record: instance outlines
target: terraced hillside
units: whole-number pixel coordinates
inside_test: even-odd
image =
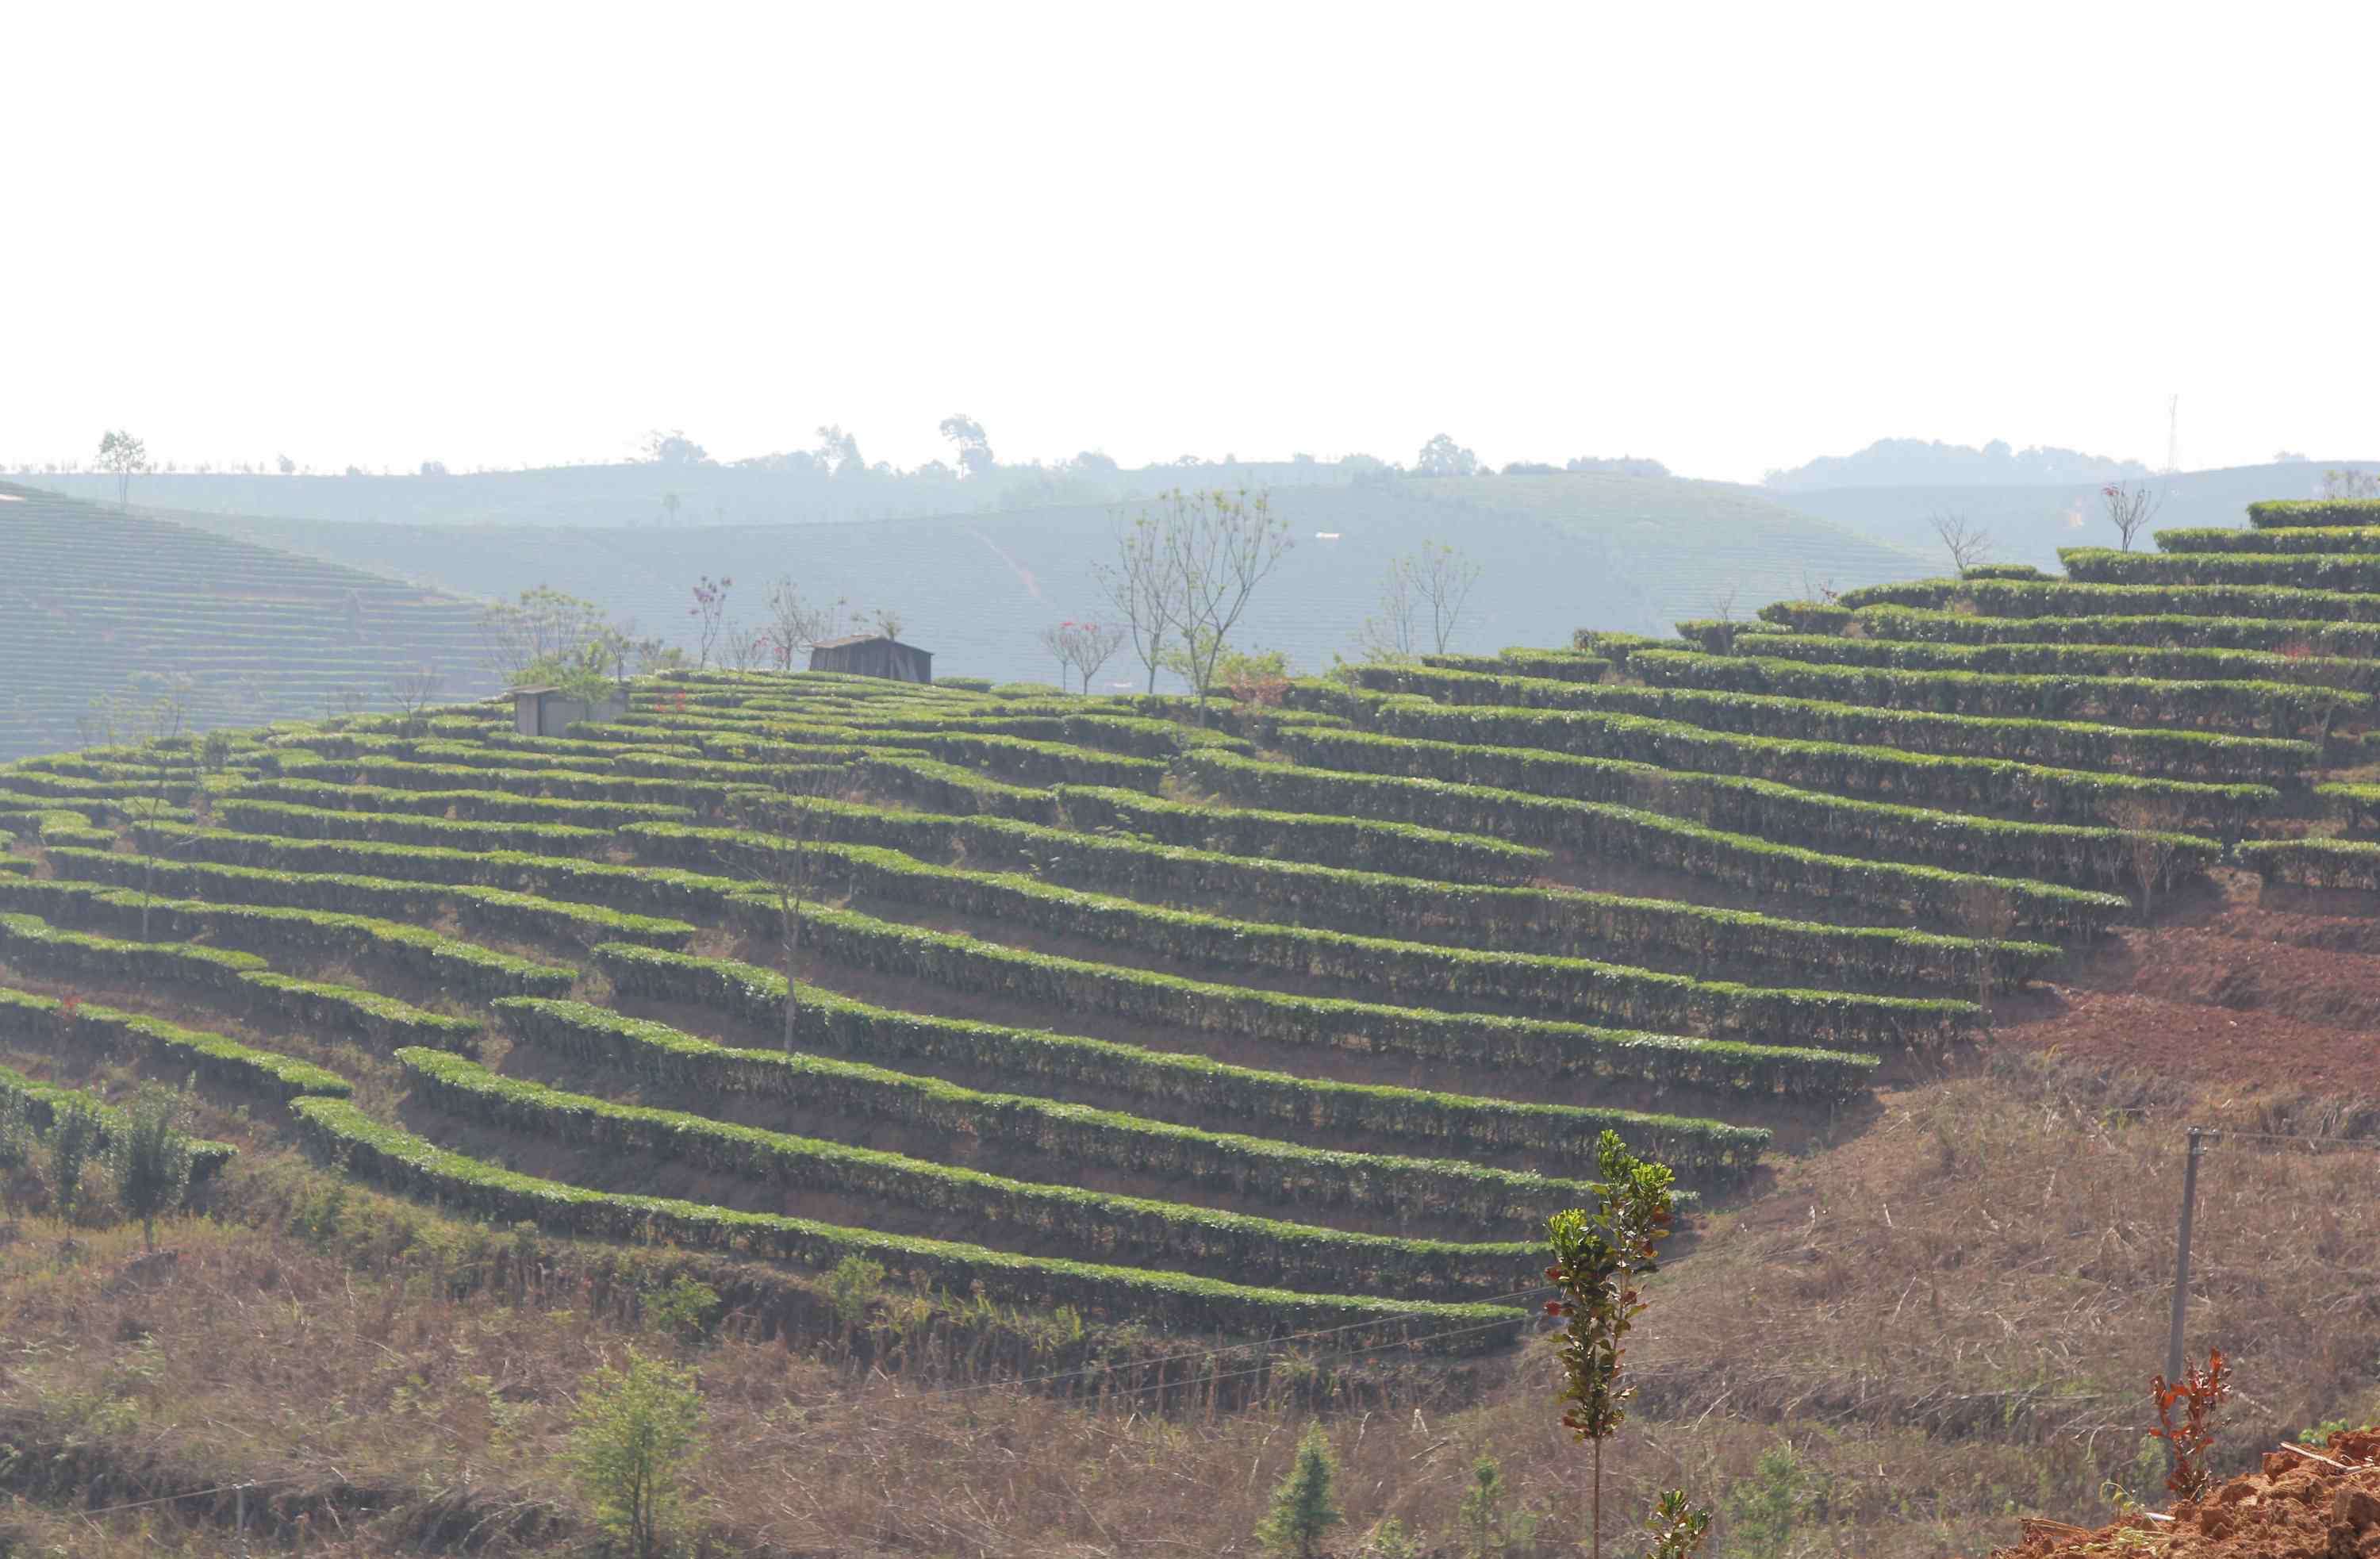
[[[1279,709],[1154,700],[1042,700],[841,677],[681,674],[638,685],[629,714],[555,739],[519,738],[490,706],[452,708],[415,737],[370,716],[243,738],[216,773],[182,747],[0,767],[0,821],[18,840],[0,874],[0,1046],[26,1078],[69,1082],[103,1050],[249,1106],[244,1144],[298,1143],[352,1175],[557,1233],[729,1250],[814,1273],[856,1256],[937,1291],[1170,1332],[1268,1338],[1327,1333],[1331,1354],[1464,1355],[1501,1348],[1530,1325],[1544,1215],[1582,1198],[1600,1131],[1669,1161],[1705,1206],[1743,1198],[1779,1151],[1859,1128],[1876,1086],[1972,1047],[2066,957],[2236,863],[2280,883],[2380,891],[2369,788],[2322,773],[2365,758],[2380,596],[2350,590],[2380,517],[2264,505],[2243,554],[2170,536],[2157,583],[1971,579],[1775,605],[1759,624],[1690,623],[1683,641],[1585,633],[1572,649],[1449,657],[1296,685]],[[2258,564],[2311,556],[2317,583],[2269,583]],[[788,894],[804,897],[799,948],[784,952]],[[2078,575],[2143,567],[2078,555]]]
[[[480,608],[460,598],[150,517],[128,515],[30,488],[0,483],[0,663],[9,674],[0,696],[0,760],[133,735],[138,713],[108,714],[110,700],[135,710],[169,679],[188,679],[188,728],[200,730],[395,706],[395,680],[428,664],[440,674],[447,696],[471,696],[492,689],[494,680],[480,667]]]

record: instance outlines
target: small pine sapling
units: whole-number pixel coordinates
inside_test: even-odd
[[[1458,1524],[1464,1533],[1463,1559],[1493,1559],[1513,1548],[1525,1548],[1535,1532],[1537,1516],[1522,1512],[1507,1517],[1502,1511],[1502,1503],[1511,1492],[1495,1457],[1483,1455],[1474,1462],[1472,1482],[1466,1487],[1457,1512]]]
[[[564,1462],[596,1510],[599,1526],[637,1559],[650,1559],[658,1553],[682,1503],[683,1476],[705,1450],[701,1431],[702,1401],[693,1371],[642,1357],[631,1348],[625,1371],[603,1367],[586,1381],[577,1401]]]
[[[146,1248],[155,1249],[155,1220],[181,1205],[189,1187],[192,1166],[191,1142],[185,1126],[187,1108],[183,1096],[169,1089],[145,1086],[140,1096],[128,1108],[109,1144],[119,1203],[127,1215],[141,1222]]]
[[[1645,1305],[1637,1283],[1657,1271],[1658,1244],[1671,1233],[1673,1174],[1667,1166],[1634,1158],[1616,1133],[1606,1130],[1598,1140],[1599,1205],[1593,1211],[1567,1209],[1549,1219],[1548,1236],[1554,1260],[1546,1275],[1560,1296],[1547,1305],[1547,1313],[1564,1321],[1557,1352],[1565,1378],[1561,1423],[1592,1448],[1591,1554],[1600,1559],[1601,1444],[1619,1429],[1635,1388],[1621,1385],[1623,1342]]]
[[[1326,1433],[1318,1422],[1301,1439],[1291,1469],[1275,1490],[1269,1513],[1255,1534],[1269,1552],[1300,1559],[1315,1559],[1327,1530],[1343,1521],[1344,1514],[1333,1501],[1337,1467]]]
[[[1691,1506],[1684,1490],[1669,1490],[1661,1492],[1645,1526],[1653,1541],[1649,1559],[1692,1559],[1707,1537],[1711,1516],[1709,1511]]]
[[[2153,1437],[2167,1442],[2174,1463],[2166,1486],[2180,1501],[2201,1498],[2214,1480],[2204,1462],[2212,1444],[2214,1414],[2233,1391],[2228,1378],[2228,1364],[2219,1349],[2211,1349],[2205,1369],[2192,1363],[2180,1382],[2169,1382],[2161,1372],[2152,1378],[2152,1391],[2160,1426],[2150,1431]],[[2180,1422],[2175,1422],[2175,1408],[2182,1410]]]
[[[100,1154],[102,1131],[101,1117],[96,1106],[79,1098],[55,1102],[47,1135],[53,1198],[60,1220],[72,1224],[77,1216],[87,1166]]]

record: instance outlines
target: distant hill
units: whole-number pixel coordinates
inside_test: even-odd
[[[1770,492],[1789,493],[1853,487],[1953,484],[1964,486],[2017,486],[2120,481],[2152,474],[2141,462],[2088,455],[2062,448],[2035,446],[2015,451],[2003,440],[1978,447],[1912,439],[1881,439],[1852,455],[1819,457],[1791,469],[1769,472],[1761,485]]]
[[[2099,506],[2100,481],[2035,485],[1952,484],[1863,487],[1793,492],[1786,501],[1801,511],[1920,554],[1937,569],[1945,562],[1930,518],[1947,509],[1960,512],[1992,533],[1995,562],[2029,564],[2055,573],[2059,567],[2055,550],[2060,546],[2117,544]],[[2331,460],[2263,465],[2192,472],[2147,479],[2166,498],[2154,524],[2158,529],[2242,526],[2246,505],[2258,500],[2317,496],[2325,469],[2345,467],[2374,469],[2374,461]]]
[[[734,463],[658,460],[438,475],[151,472],[136,479],[130,493],[136,504],[164,511],[407,524],[487,524],[586,528],[819,523],[1108,502],[1183,485],[1269,487],[1344,483],[1381,464],[1357,456],[1342,461],[1223,462],[1124,469],[1092,453],[1055,465],[999,466],[966,481],[947,470],[830,472],[808,454],[796,454]],[[49,490],[113,504],[118,493],[114,475],[84,472],[18,475]]]
[[[1664,633],[1675,618],[1802,592],[1814,581],[1842,587],[1916,577],[1924,560],[1725,484],[1604,475],[1381,480],[1374,482],[1274,489],[1272,503],[1291,522],[1297,544],[1259,596],[1239,637],[1242,644],[1282,649],[1305,670],[1326,668],[1374,610],[1387,561],[1432,539],[1463,547],[1483,567],[1459,640],[1473,649],[1561,640],[1577,625]],[[941,673],[1054,680],[1033,638],[1043,625],[1100,613],[1092,564],[1108,554],[1117,518],[1108,504],[843,524],[566,530],[524,526],[418,527],[187,516],[190,524],[476,596],[508,596],[540,583],[593,600],[648,632],[685,641],[690,587],[701,573],[737,580],[729,615],[755,618],[768,581],[789,572],[808,591],[900,611],[909,639],[935,652]],[[1135,669],[1117,664],[1102,680],[1129,683]]]
[[[136,702],[135,678],[188,676],[192,730],[395,707],[395,678],[427,664],[443,675],[442,696],[464,697],[492,689],[493,680],[480,669],[480,606],[456,597],[145,515],[132,514],[0,482],[0,663],[10,673],[0,689],[0,760],[137,735],[119,710],[111,734],[108,701]]]

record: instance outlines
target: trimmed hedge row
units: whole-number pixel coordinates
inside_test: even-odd
[[[2342,822],[2351,830],[2380,828],[2380,784],[2340,783],[2320,786],[2315,788],[2315,795],[2328,815]]]
[[[382,918],[433,919],[443,907],[453,906],[467,927],[482,933],[529,939],[562,938],[590,945],[596,941],[623,940],[682,949],[690,944],[696,929],[686,922],[626,913],[595,906],[558,902],[524,893],[484,887],[393,881],[366,874],[318,873],[127,855],[86,849],[52,848],[51,859],[62,876],[158,892],[159,895],[210,899],[219,902],[340,911],[367,906]]]
[[[2153,650],[2277,652],[2283,666],[2298,668],[2327,660],[2363,661],[2380,653],[2380,623],[2183,615],[1991,616],[1906,606],[1871,605],[1855,612],[1832,603],[1782,603],[1763,609],[1774,627],[1814,638],[1856,632],[1867,640],[1920,641],[1943,645],[2063,645]],[[2299,649],[2307,652],[2307,661],[2294,658]],[[2288,679],[2279,670],[2273,679]]]
[[[905,1155],[743,1126],[678,1111],[622,1104],[493,1073],[469,1061],[431,1050],[406,1050],[398,1054],[419,1100],[577,1147],[658,1154],[702,1168],[797,1189],[868,1198],[869,1204],[950,1217],[996,1241],[1055,1239],[1083,1254],[1182,1271],[1232,1273],[1235,1279],[1289,1287],[1377,1286],[1437,1297],[1510,1290],[1538,1257],[1536,1240],[1475,1244],[1364,1234],[1202,1207],[1012,1178]],[[1548,1208],[1590,1196],[1594,1188],[1577,1182],[1548,1185]]]
[[[310,1096],[345,1098],[352,1090],[348,1082],[335,1074],[296,1058],[251,1047],[229,1038],[86,1002],[78,1002],[69,1014],[64,1000],[0,988],[0,1032],[19,1040],[54,1043],[67,1025],[74,1035],[109,1045],[138,1044],[175,1072],[194,1072],[204,1079],[258,1091],[283,1102]]]
[[[610,847],[612,831],[565,825],[464,822],[411,815],[333,810],[232,798],[217,809],[226,822],[246,832],[304,838],[346,838],[480,850],[532,848],[542,853],[596,856]]]
[[[239,791],[240,798],[353,810],[419,814],[474,822],[564,823],[594,828],[614,828],[629,822],[650,821],[691,821],[697,810],[684,805],[579,800],[516,795],[500,790],[454,789],[419,790],[295,779],[265,779],[250,783]]]
[[[1585,652],[1507,648],[1496,655],[1433,653],[1417,656],[1420,664],[1430,668],[1580,682],[1597,682],[1609,673],[1612,664],[1609,659]]]
[[[560,823],[579,817],[590,827],[608,811],[617,810],[629,822],[701,805],[701,788],[690,797],[682,786],[667,778],[569,769],[478,767],[457,761],[424,762],[379,758],[342,761],[310,755],[304,758],[284,757],[276,766],[277,777],[261,784],[296,785],[312,780],[350,788],[368,786],[414,797],[446,794],[451,806],[458,796],[487,798],[489,806],[504,800],[529,810],[531,815],[518,820],[490,818],[482,821],[543,821]]]
[[[437,1015],[360,988],[302,980],[271,971],[254,954],[176,943],[137,943],[62,930],[29,914],[0,914],[0,959],[30,974],[78,977],[106,984],[179,983],[239,996],[261,1011],[304,1023],[361,1035],[385,1047],[419,1043],[476,1055],[482,1026],[477,1021]]]
[[[547,899],[598,905],[637,915],[658,910],[666,922],[683,916],[717,916],[732,895],[748,885],[731,878],[697,872],[505,851],[481,852],[337,839],[294,839],[171,825],[133,831],[142,847],[204,860],[291,871],[342,872],[382,879],[492,889]]]
[[[123,1129],[123,1113],[103,1102],[88,1091],[41,1082],[11,1068],[0,1066],[0,1096],[22,1102],[35,1126],[45,1127],[53,1123],[56,1108],[77,1100],[96,1113],[103,1145]],[[191,1181],[202,1182],[215,1175],[237,1151],[233,1144],[200,1139],[188,1141]]]
[[[932,759],[876,753],[861,761],[857,766],[863,786],[871,794],[881,794],[941,811],[968,813],[978,812],[1043,823],[1055,822],[1057,802],[1050,790],[1027,788],[988,779],[965,768]]]
[[[361,988],[309,980],[267,970],[251,970],[240,975],[240,984],[257,994],[258,1002],[296,1020],[317,1028],[366,1038],[382,1047],[427,1046],[475,1057],[479,1054],[483,1024],[477,1019],[445,1017]]]
[[[825,836],[1027,870],[1043,880],[1142,898],[1219,900],[1264,908],[1290,923],[1507,949],[1526,942],[1531,950],[1577,957],[1598,946],[1629,961],[1663,960],[1706,972],[1755,963],[1793,972],[1817,968],[1858,981],[2011,987],[2025,983],[2060,955],[2055,946],[1794,920],[1682,902],[1579,891],[1432,882],[1407,876],[1160,845],[1135,837],[1057,829],[1007,820],[863,810],[847,829],[840,813],[822,819]],[[630,835],[641,857],[660,860],[674,851],[655,833]]]
[[[2345,554],[2380,552],[2380,509],[2375,509],[2373,518],[2360,526],[2295,526],[2271,529],[2193,528],[2157,530],[2154,534],[2158,549],[2168,554]]]
[[[493,1219],[532,1221],[546,1229],[618,1239],[666,1238],[691,1248],[736,1250],[821,1270],[853,1255],[879,1261],[892,1271],[921,1273],[948,1291],[1036,1306],[1071,1305],[1095,1319],[1138,1319],[1189,1330],[1260,1334],[1334,1325],[1350,1341],[1398,1342],[1435,1355],[1465,1356],[1506,1347],[1522,1333],[1527,1311],[1486,1304],[1454,1305],[1300,1294],[1189,1276],[1021,1256],[958,1243],[888,1236],[776,1215],[743,1212],[674,1200],[601,1193],[501,1170],[375,1120],[345,1100],[303,1100],[293,1106],[314,1151],[350,1172],[370,1175],[401,1189],[422,1191]]]
[[[1631,713],[1767,738],[1883,746],[1899,751],[2019,761],[2070,769],[2121,771],[2168,778],[2261,783],[2289,779],[2313,764],[2317,757],[2311,743],[2190,730],[2149,729],[2015,718],[1970,716],[1752,693],[1665,687],[1607,687],[1477,676],[1465,673],[1367,668],[1362,675],[1373,685],[1400,680],[1402,690],[1440,694],[1455,705]],[[1371,723],[1383,727],[1413,704],[1389,698],[1370,705]]]
[[[1494,818],[1500,826],[1528,837],[1759,892],[1846,902],[1870,910],[1957,925],[1972,923],[1979,908],[2008,905],[2017,924],[2059,934],[2095,935],[2129,907],[2119,896],[2047,883],[1823,854],[1650,813],[1446,782],[1315,770],[1216,757],[1188,760],[1200,784],[1250,799],[1417,821]]]
[[[2105,722],[2119,725],[2183,726],[2245,736],[2266,730],[2297,739],[2323,733],[2338,715],[2369,708],[2370,694],[2274,681],[2176,680],[2069,673],[2030,674],[1828,664],[1767,655],[1756,637],[1747,642],[1755,652],[1720,656],[1686,650],[1641,650],[1628,656],[1629,671],[1658,686],[1699,688],[1950,713],[1974,718]]]
[[[1112,831],[1217,854],[1277,859],[1452,883],[1524,884],[1551,866],[1549,852],[1475,833],[1359,818],[1194,805],[1123,791],[1060,786],[1054,794],[1067,822],[1079,831]]]
[[[1654,1155],[1692,1175],[1733,1178],[1752,1170],[1769,1133],[1701,1118],[1304,1078],[1111,1041],[882,1008],[805,984],[798,988],[795,1034],[799,1043],[854,1055],[1030,1079],[1049,1090],[1124,1097],[1156,1109],[1412,1141],[1439,1153],[1524,1150],[1592,1170],[1597,1134],[1616,1129],[1637,1153]],[[1012,1139],[1048,1151],[1093,1152],[1069,1136],[1080,1120],[1126,1134],[1099,1160],[1197,1178],[1292,1199],[1316,1184],[1343,1185],[1338,1195],[1376,1196],[1415,1161],[1370,1153],[1339,1153],[1266,1137],[1229,1135],[1062,1102],[1055,1097],[1022,1096],[1025,1102],[1001,1104],[993,1115],[1038,1122]],[[614,944],[597,949],[598,961],[618,991],[632,997],[706,1007],[773,1030],[781,1026],[787,985],[782,975],[754,966]],[[798,1080],[818,1058],[772,1051],[728,1050],[681,1035],[645,1057],[645,1066],[688,1087],[805,1092],[824,1085]],[[664,1043],[633,1020],[575,1005],[507,1000],[497,1007],[517,1036],[528,1037],[521,1014],[538,1014],[549,1043],[558,1023],[584,1038],[593,1029]],[[1845,1099],[1863,1090],[1876,1063],[1870,1057],[1840,1056],[1840,1064],[1778,1069],[1773,1076],[1804,1097]],[[1415,1206],[1444,1205],[1446,1184],[1510,1190],[1503,1172],[1433,1155],[1434,1199]],[[972,1115],[941,1126],[989,1138],[1009,1128]],[[1151,1130],[1172,1147],[1138,1139]],[[1464,1201],[1475,1212],[1498,1203]]]
[[[67,930],[35,913],[0,911],[0,960],[28,972],[88,979],[102,983],[144,986],[155,982],[180,984],[215,991],[236,991],[246,975],[267,970],[266,960],[252,954],[229,949],[174,944],[131,942]],[[1,902],[30,903],[42,910],[71,906],[62,894],[30,897],[15,890],[55,885],[12,883],[0,883]]]
[[[1764,658],[1919,671],[1974,671],[2054,676],[2108,676],[2313,686],[2368,693],[2380,688],[2380,663],[2365,655],[2353,658],[2205,647],[2176,648],[2114,643],[1995,641],[1973,643],[1939,642],[1922,637],[1854,637],[1769,631],[1736,636],[1735,645]],[[1864,615],[1855,620],[1864,627],[1877,628],[1878,620]],[[2050,624],[2090,622],[2094,619],[2047,619]],[[1999,626],[2006,619],[1959,619]],[[2141,621],[2186,622],[2191,619],[2136,619]],[[1928,616],[1932,614],[1895,613],[1900,616]]]
[[[1628,761],[1575,757],[1529,749],[1489,748],[1354,733],[1318,733],[1291,741],[1292,754],[1316,767],[1430,779],[1568,798],[1592,806],[1646,811],[1782,844],[2119,892],[2132,886],[2139,834],[2114,828],[2003,821],[1834,796],[1754,778],[1675,772]],[[2176,877],[2195,875],[2219,860],[2223,847],[2213,840],[2168,832],[2158,834],[2167,858],[2155,887],[2163,892]]]
[[[2366,593],[2380,591],[2380,554],[2257,554],[2223,553],[2142,554],[2101,548],[2060,548],[2059,556],[2070,579],[2082,582],[2113,584],[2268,586]]]
[[[577,981],[576,969],[513,956],[423,928],[386,920],[314,910],[149,897],[138,892],[54,881],[19,883],[0,879],[0,902],[15,901],[54,918],[61,911],[78,923],[116,930],[141,925],[144,907],[153,932],[171,941],[203,936],[276,950],[293,948],[310,956],[371,956],[455,996],[480,1000],[497,995],[565,994]]]
[[[1667,1043],[1673,1048],[1657,1081],[1738,1087],[1730,1079],[1744,1071],[1768,1077],[1773,1055],[1791,1067],[1816,1054],[1831,1065],[1839,1052],[1621,1030],[1560,1021],[1431,1010],[1287,994],[1036,954],[961,935],[889,922],[852,911],[820,908],[805,913],[803,942],[830,961],[959,991],[1001,995],[1198,1032],[1236,1036],[1298,1048],[1318,1047],[1415,1057],[1547,1076],[1606,1071],[1606,1053]],[[756,924],[774,915],[774,907],[756,899],[749,907]]]
[[[1165,776],[1166,765],[1160,761],[1090,751],[1062,744],[1001,736],[942,732],[928,737],[926,746],[935,758],[988,773],[1002,780],[1043,788],[1055,784],[1075,784],[1153,791]]]
[[[1994,616],[2102,616],[2175,615],[2380,623],[2380,594],[2239,583],[2212,585],[2089,583],[2071,580],[2032,581],[1932,579],[1862,587],[1843,592],[1837,603],[1847,611],[1882,605],[1943,610],[1961,605]]]
[[[2320,500],[2316,501],[2268,501],[2251,504],[2246,507],[2252,525],[2261,530],[2297,527],[2344,527],[2362,528],[2380,526],[2380,500]]]
[[[2248,842],[2238,846],[2240,860],[2267,881],[2309,887],[2380,892],[2380,843],[2313,838],[2302,840]]]
[[[1051,885],[1020,874],[988,875],[932,865],[890,848],[834,845],[831,871],[858,892],[1123,946],[1142,954],[1224,968],[1257,968],[1363,985],[1393,999],[1484,1002],[1570,1013],[1603,1022],[1724,1035],[1755,1035],[1767,1041],[1815,1045],[1931,1046],[1971,1030],[1981,1010],[1966,1001],[1873,995],[1824,990],[1765,988],[1575,958],[1451,947],[1209,916]],[[1139,971],[1117,967],[1111,972],[1126,979]]]

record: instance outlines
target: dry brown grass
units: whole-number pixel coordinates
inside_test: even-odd
[[[949,1370],[917,1376],[739,1331],[690,1349],[640,1334],[632,1307],[570,1269],[572,1248],[545,1247],[537,1269],[458,1296],[450,1267],[433,1281],[426,1238],[511,1242],[356,1192],[335,1238],[277,1216],[252,1189],[244,1209],[266,1227],[188,1223],[169,1232],[175,1270],[153,1285],[112,1283],[138,1253],[137,1232],[84,1233],[68,1261],[57,1227],[28,1220],[0,1254],[0,1406],[6,1439],[41,1455],[77,1447],[46,1475],[20,1456],[0,1480],[34,1499],[0,1515],[0,1535],[76,1554],[221,1551],[229,1516],[219,1495],[85,1521],[65,1510],[247,1480],[274,1481],[266,1536],[290,1547],[306,1508],[310,1553],[379,1553],[517,1522],[520,1546],[575,1551],[584,1514],[552,1470],[578,1381],[635,1341],[698,1363],[713,1450],[694,1477],[702,1529],[717,1552],[975,1555],[1243,1553],[1308,1411],[1283,1394],[1238,1412],[1152,1414],[1146,1395],[1076,1407],[1011,1388],[952,1389]],[[2160,1475],[2144,1444],[2147,1375],[2161,1365],[2184,1101],[2155,1089],[2122,1092],[2017,1065],[1889,1097],[1882,1122],[1847,1143],[1786,1165],[1770,1195],[1711,1224],[1660,1285],[1634,1357],[1646,1395],[1606,1467],[1628,1526],[1658,1486],[1679,1483],[1723,1504],[1780,1441],[1800,1455],[1790,1554],[1971,1553],[2012,1538],[2016,1514],[2098,1521],[2108,1479],[2144,1488]],[[2380,1408],[2380,1152],[2232,1141],[2204,1161],[2190,1341],[2234,1357],[2241,1387],[2216,1459],[2226,1470],[2308,1422]],[[1535,1347],[1501,1366],[1473,1407],[1369,1397],[1325,1411],[1342,1461],[1351,1537],[1389,1514],[1446,1543],[1473,1455],[1500,1456],[1517,1504],[1545,1515],[1535,1553],[1559,1553],[1582,1535],[1577,1453],[1554,1424],[1550,1362]],[[2238,1127],[2302,1120],[2290,1102],[2228,1097],[2190,1103]],[[1723,1516],[1714,1554],[1748,1553]],[[265,1180],[321,1186],[284,1166]]]

